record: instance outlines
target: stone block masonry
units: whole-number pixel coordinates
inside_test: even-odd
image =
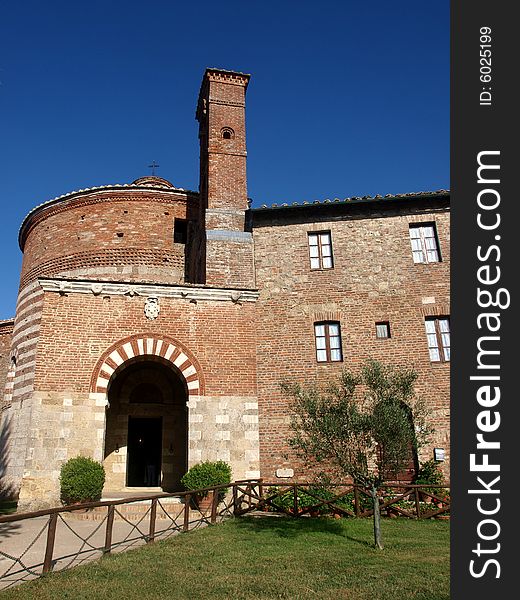
[[[232,465],[232,475],[234,479],[241,479],[260,476],[259,458],[258,407],[255,396],[205,396],[189,400],[190,437],[188,457],[188,466],[190,467],[199,462],[209,460],[222,460]]]

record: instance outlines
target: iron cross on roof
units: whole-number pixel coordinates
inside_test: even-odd
[[[153,160],[151,165],[150,165],[147,167],[152,169],[152,171],[151,175],[154,176],[155,176],[155,168],[159,167],[161,165],[156,164],[155,160]]]

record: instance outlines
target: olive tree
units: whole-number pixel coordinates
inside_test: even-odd
[[[416,451],[428,440],[432,431],[426,424],[427,413],[424,403],[416,398],[414,390],[417,374],[413,369],[405,369],[383,364],[374,360],[368,360],[357,374],[345,369],[339,378],[325,386],[284,383],[281,388],[292,398],[291,434],[289,445],[309,463],[320,463],[330,475],[347,477],[369,489],[373,503],[374,527],[374,539],[376,547],[383,549],[381,533],[378,489],[391,472],[395,474],[404,469],[409,460],[411,447]]]

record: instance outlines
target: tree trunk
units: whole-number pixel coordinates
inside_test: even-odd
[[[383,546],[381,532],[381,522],[379,500],[377,494],[377,490],[375,486],[371,486],[371,494],[373,505],[373,512],[374,534],[374,539],[375,547],[379,549],[383,549]]]

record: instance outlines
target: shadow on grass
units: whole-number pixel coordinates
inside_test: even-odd
[[[245,516],[239,518],[234,521],[239,529],[253,533],[259,534],[265,532],[273,533],[283,538],[294,538],[301,535],[319,533],[330,535],[336,535],[365,546],[372,547],[372,543],[366,539],[353,537],[349,531],[349,519],[343,519],[339,520],[328,518],[307,518],[273,517],[265,516],[259,517]]]

